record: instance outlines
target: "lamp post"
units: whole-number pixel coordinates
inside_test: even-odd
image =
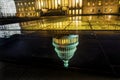
[[[64,63],[64,67],[66,67],[66,69],[69,65],[69,60],[73,57],[76,50],[77,50],[77,46],[79,43],[79,36],[77,35],[64,35],[66,36],[54,37],[53,40],[53,45],[55,48],[55,50],[58,56]]]

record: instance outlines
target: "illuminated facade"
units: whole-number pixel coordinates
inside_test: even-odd
[[[0,0],[0,17],[3,16],[15,16],[15,15],[16,14],[16,16],[20,17],[39,17],[41,14],[42,11],[42,14],[49,13],[52,11],[55,12],[53,11],[58,11],[62,12],[62,10],[65,14],[66,15],[73,15],[90,14],[120,14],[120,0],[14,0],[16,1],[12,0]],[[16,13],[16,9],[17,11],[17,15]],[[6,4],[7,2],[7,6]]]
[[[16,0],[15,3],[16,3],[17,13],[16,15],[19,17],[38,17],[39,16],[39,12],[36,11],[35,5],[35,1],[33,0],[23,0],[25,1],[21,0]]]
[[[0,17],[12,17],[16,15],[16,7],[14,1],[15,0],[0,0]]]
[[[50,10],[60,10],[65,11],[65,14],[70,15],[75,15],[82,14],[82,0],[36,0],[36,9],[39,10],[43,10],[41,11],[46,12]]]
[[[64,64],[64,67],[68,67],[69,65],[69,60],[73,57],[76,50],[77,50],[77,46],[79,43],[79,35],[65,35],[61,36],[58,36],[53,38],[53,45],[55,48],[55,50],[58,56],[62,61],[63,59]]]
[[[83,5],[83,13],[86,14],[116,14],[120,13],[120,9],[119,4],[120,6],[120,0],[84,0],[83,3],[84,7]]]

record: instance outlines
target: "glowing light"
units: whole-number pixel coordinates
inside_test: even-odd
[[[54,4],[54,0],[52,0],[52,8],[53,10],[55,5]]]
[[[19,6],[21,4],[18,3],[17,5]]]
[[[76,4],[77,3],[80,1],[76,0]]]
[[[73,10],[73,14],[75,14],[75,10]]]
[[[61,3],[61,0],[58,0],[58,5],[62,4]]]
[[[34,4],[34,2],[31,3]]]
[[[69,14],[71,14],[71,10],[69,10]]]
[[[55,0],[55,7],[57,10],[58,4],[57,0]]]
[[[27,5],[26,1],[24,4],[25,5]]]
[[[78,10],[76,10],[76,16],[78,14]]]
[[[65,0],[65,6],[68,6],[68,0]]]
[[[41,0],[41,5],[43,8],[43,0]]]
[[[110,14],[108,17],[108,20],[110,20],[112,16]]]
[[[82,0],[80,0],[80,7],[82,7]]]
[[[99,6],[102,5],[101,1],[98,1],[98,4]]]
[[[89,20],[92,20],[92,16],[89,16]]]
[[[49,9],[51,9],[51,0],[49,0]]]
[[[72,0],[72,7],[75,7],[75,2],[76,1]]]
[[[89,1],[87,5],[90,6],[90,2]]]
[[[112,9],[110,9],[110,14],[112,11]]]
[[[28,4],[30,5],[30,1]]]
[[[82,14],[82,10],[80,8],[79,13],[80,14]]]

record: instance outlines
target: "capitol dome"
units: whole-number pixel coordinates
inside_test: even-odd
[[[63,59],[64,65],[64,67],[68,67],[69,65],[69,60],[73,57],[76,50],[77,50],[77,46],[79,43],[79,35],[64,35],[66,36],[58,37],[54,37],[53,40],[53,45],[55,48],[55,50],[58,56],[62,61]]]

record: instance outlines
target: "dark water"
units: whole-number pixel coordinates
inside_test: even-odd
[[[8,61],[6,62],[25,64],[35,66],[43,67],[47,66],[48,67],[58,67],[62,68],[64,67],[62,59],[60,58],[55,50],[55,46],[53,46],[53,38],[62,39],[64,39],[65,36],[77,35],[79,44],[75,47],[77,48],[72,57],[69,61],[69,69],[72,69],[84,71],[88,71],[100,73],[109,73],[113,74],[118,75],[120,74],[120,48],[120,35],[119,28],[118,28],[114,31],[115,28],[112,29],[114,30],[94,30],[91,28],[86,30],[41,30],[40,31],[41,27],[44,27],[44,29],[48,25],[52,25],[53,27],[52,29],[56,28],[53,26],[59,27],[61,28],[61,24],[63,24],[62,26],[64,27],[67,25],[71,26],[69,24],[69,23],[75,20],[71,20],[67,22],[64,21],[66,20],[70,20],[67,18],[62,18],[60,19],[55,19],[58,20],[58,21],[54,21],[50,22],[48,21],[44,21],[47,19],[43,19],[44,25],[41,21],[37,20],[37,23],[34,23],[34,21],[30,22],[31,23],[32,24],[28,24],[29,22],[26,22],[19,23],[19,26],[23,26],[21,28],[21,32],[16,32],[20,34],[20,35],[9,37],[9,35],[6,36],[8,36],[7,39],[3,40],[3,38],[1,38],[1,42],[6,42],[0,46],[0,59],[3,61]],[[85,21],[85,24],[83,20],[84,25],[90,27],[89,23]],[[118,22],[120,21],[115,18],[116,19],[112,21],[112,23],[116,24],[118,23],[114,23],[114,21]],[[58,23],[58,26],[56,26],[59,21],[63,21],[61,22],[63,23]],[[38,26],[37,26],[37,30],[35,25],[40,25]],[[17,31],[19,31],[18,27],[16,30]],[[83,17],[85,18],[85,20],[89,18]],[[91,21],[94,27],[93,21]],[[110,26],[113,26],[113,24],[110,24]],[[78,22],[82,20],[80,19],[79,19]],[[61,44],[65,43],[63,42],[61,42]],[[119,24],[116,26],[119,27]],[[66,38],[69,39],[70,39],[70,37]],[[59,45],[60,48],[62,45]],[[71,25],[74,24],[73,22]],[[100,27],[99,24],[98,27]],[[32,26],[32,30],[31,27],[31,25]],[[29,27],[31,28],[27,28],[28,27]]]

